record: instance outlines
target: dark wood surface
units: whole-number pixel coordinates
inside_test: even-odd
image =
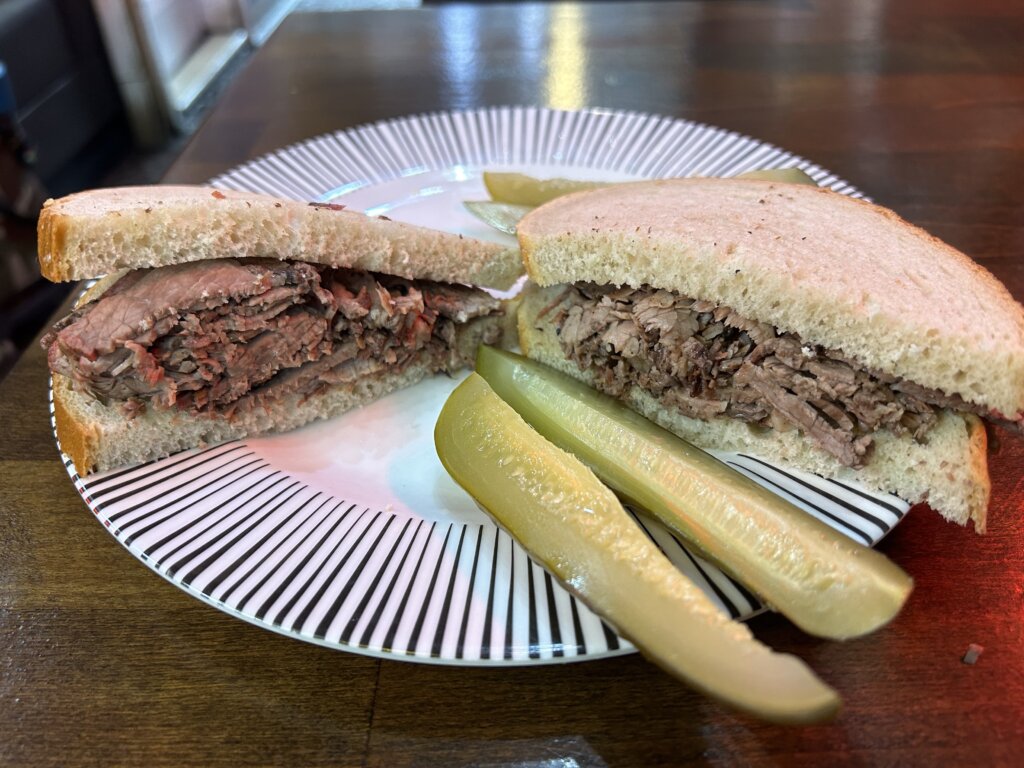
[[[25,356],[0,389],[0,763],[11,765],[490,765],[527,766],[654,765],[1024,765],[1024,482],[1024,442],[1003,434],[991,461],[995,490],[985,537],[945,523],[927,509],[917,509],[880,546],[917,581],[906,610],[888,627],[870,637],[846,643],[817,642],[774,615],[752,621],[755,634],[776,648],[797,653],[844,695],[845,709],[831,725],[786,728],[764,724],[706,701],[638,657],[560,666],[498,670],[460,669],[381,661],[304,644],[250,626],[204,605],[157,577],[120,547],[89,514],[58,460],[49,428],[44,355],[36,349]],[[628,108],[695,119],[753,135],[811,158],[976,258],[1024,297],[1024,5],[1014,1],[745,2],[436,7],[422,10],[291,16],[231,85],[166,180],[197,183],[272,149],[321,133],[407,113],[503,104]],[[970,642],[985,646],[974,666],[960,661]]]

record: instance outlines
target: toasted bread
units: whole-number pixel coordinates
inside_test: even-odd
[[[38,229],[39,262],[43,276],[54,281],[95,278],[118,270],[155,267],[214,258],[267,257],[379,272],[406,277],[508,289],[522,273],[523,267],[517,251],[498,244],[345,210],[341,206],[283,200],[253,193],[188,186],[149,186],[93,190],[46,202],[40,214]]]

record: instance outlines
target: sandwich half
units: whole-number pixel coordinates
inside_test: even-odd
[[[504,324],[502,302],[475,285],[506,290],[523,271],[517,251],[495,244],[347,211],[340,205],[299,203],[259,195],[199,187],[159,186],[90,191],[46,203],[39,219],[39,259],[43,275],[54,281],[103,277],[43,338],[53,376],[54,409],[58,440],[81,474],[161,457],[182,449],[292,428],[360,406],[436,372],[450,372],[471,363],[478,344],[500,342]]]
[[[556,199],[524,217],[517,228],[527,273],[536,286],[522,302],[517,322],[524,353],[620,398],[652,420],[700,446],[747,453],[899,495],[912,503],[925,502],[948,519],[983,530],[990,491],[983,419],[1020,431],[1024,410],[1024,311],[999,281],[967,257],[883,208],[819,188],[757,180],[685,179],[618,185]]]

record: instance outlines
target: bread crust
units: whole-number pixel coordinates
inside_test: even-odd
[[[343,206],[282,200],[259,194],[201,187],[169,185],[92,190],[45,202],[38,222],[38,256],[42,275],[54,281],[94,278],[117,270],[160,266],[212,258],[262,257],[294,260],[387,273],[406,277],[472,284],[505,290],[524,272],[517,251],[499,244],[345,210]]]
[[[991,274],[968,257],[884,208],[816,187],[755,180],[719,179],[675,179],[615,185],[556,199],[527,215],[517,228],[529,277],[540,285],[587,281],[638,287],[645,284],[730,307],[746,317],[798,334],[806,341],[842,351],[865,367],[959,396],[1013,421],[1024,415],[1024,310]]]
[[[60,450],[71,459],[79,476],[87,475],[90,468],[95,464],[100,436],[94,424],[77,418],[68,403],[72,394],[70,383],[65,377],[56,374],[52,377],[54,417],[54,422]]]
[[[910,503],[926,503],[947,519],[963,525],[972,520],[977,532],[984,532],[991,487],[987,464],[987,435],[979,418],[943,411],[938,425],[922,444],[909,437],[883,432],[876,434],[873,458],[861,471],[846,467],[798,433],[756,429],[737,420],[723,417],[708,421],[694,419],[668,409],[640,387],[632,387],[623,398],[630,407],[670,431],[700,447],[750,453],[831,478],[898,495]],[[520,347],[527,356],[592,385],[595,379],[566,358],[549,317],[537,317],[562,291],[564,285],[541,289],[529,288],[520,305],[517,320]]]

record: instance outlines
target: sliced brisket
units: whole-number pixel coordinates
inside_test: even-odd
[[[799,336],[742,317],[729,308],[646,287],[637,289],[581,284],[567,290],[545,310],[555,324],[564,353],[582,369],[591,371],[600,389],[619,397],[634,385],[647,390],[667,406],[705,421],[721,414],[774,429],[798,429],[847,466],[861,467],[869,455],[874,432],[884,429],[921,439],[934,424],[941,408],[981,412],[960,398],[865,370],[838,352],[802,342]]]
[[[289,394],[311,394],[323,386],[386,368],[399,370],[415,356],[427,354],[440,370],[454,368],[455,324],[500,311],[500,302],[478,289],[293,262],[222,259],[133,272],[120,279],[97,300],[82,307],[57,324],[43,340],[53,371],[70,377],[76,387],[105,402],[120,401],[131,416],[147,406],[229,415]]]

